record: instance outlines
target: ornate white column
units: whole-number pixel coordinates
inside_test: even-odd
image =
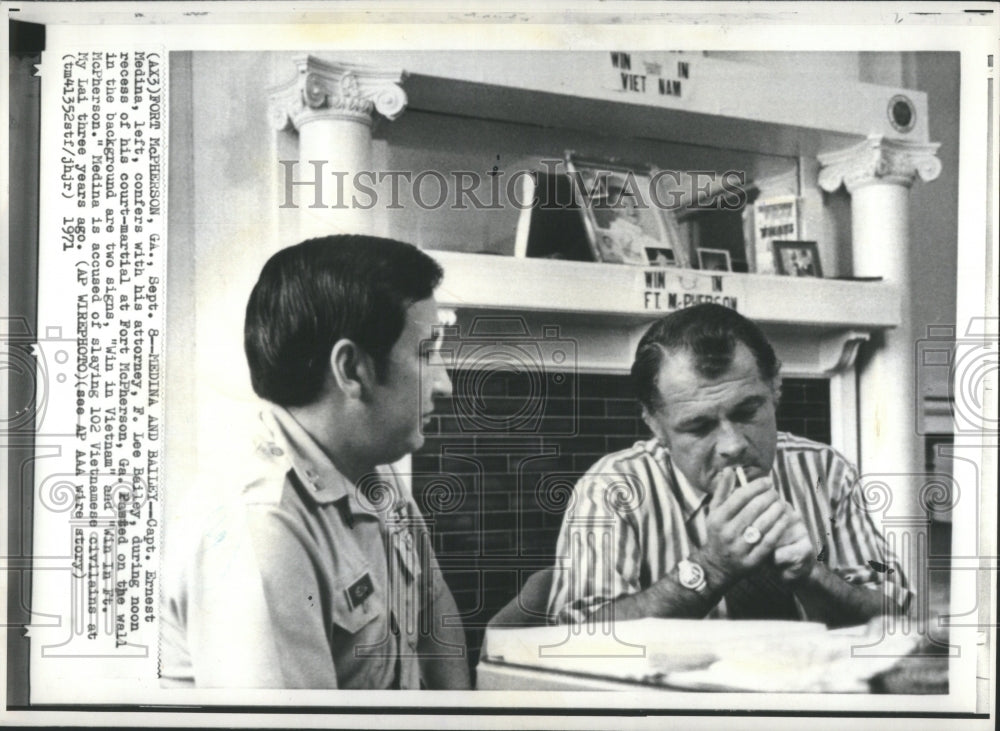
[[[372,233],[379,207],[372,207],[370,197],[355,187],[355,176],[361,173],[360,184],[374,189],[376,182],[365,174],[371,170],[371,130],[374,111],[393,121],[406,107],[407,97],[400,84],[404,77],[404,72],[322,60],[305,54],[295,59],[297,74],[293,81],[272,91],[270,106],[272,122],[278,131],[293,129],[298,133],[298,161],[279,161],[281,205],[287,207],[294,201],[299,213],[300,238],[339,233]]]
[[[940,174],[941,162],[935,155],[939,145],[871,136],[860,144],[841,151],[820,155],[819,186],[831,193],[844,184],[851,195],[853,274],[860,277],[880,277],[899,288],[901,325],[873,336],[870,346],[862,349],[859,377],[859,432],[861,469],[864,474],[893,476],[893,515],[915,518],[925,516],[918,499],[924,471],[922,443],[916,424],[920,396],[916,391],[915,335],[911,320],[911,293],[908,189],[916,178],[931,182]]]

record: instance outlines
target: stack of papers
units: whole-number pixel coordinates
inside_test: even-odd
[[[917,637],[908,635],[882,636],[880,623],[831,632],[821,623],[787,621],[646,619],[628,621],[509,629],[489,628],[484,647],[484,658],[515,665],[693,690],[796,692],[869,692],[868,679],[892,666],[916,646]]]

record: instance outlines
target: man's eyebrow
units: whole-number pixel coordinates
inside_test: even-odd
[[[676,429],[683,430],[709,423],[715,420],[713,416],[701,414],[697,414],[681,419],[675,426]]]
[[[733,407],[732,411],[739,411],[751,407],[755,408],[766,402],[766,397],[759,395],[753,395],[746,398]]]

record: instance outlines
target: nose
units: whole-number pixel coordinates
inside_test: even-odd
[[[432,384],[432,398],[450,398],[453,392],[451,380],[444,365],[438,365],[433,368],[434,374]]]
[[[718,429],[718,437],[716,443],[716,453],[726,464],[741,464],[748,446],[748,441],[740,428],[727,420],[723,420]]]

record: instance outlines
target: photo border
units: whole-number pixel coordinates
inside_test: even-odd
[[[114,21],[123,24],[129,22],[127,17],[113,14],[119,11],[103,8],[89,8],[79,6],[68,8],[55,3],[46,8],[31,8],[24,15],[24,19],[33,18],[40,19],[48,14],[53,24],[64,22],[54,13],[66,12],[66,22],[84,20],[88,22],[100,22],[104,13],[111,13]],[[947,712],[940,713],[916,711],[899,713],[895,712],[880,713],[876,711],[860,712],[839,712],[831,710],[827,712],[810,712],[794,711],[789,714],[801,714],[807,717],[816,717],[828,715],[838,718],[870,717],[945,718],[980,720],[987,718],[982,714]],[[980,244],[970,245],[977,235],[982,235],[977,228],[979,220],[971,221],[959,214],[959,263],[961,271],[969,271],[962,264],[969,262],[982,262]],[[964,292],[960,286],[959,299],[959,311],[956,315],[959,320],[965,314],[982,312],[985,288],[969,287]],[[99,702],[93,706],[85,706],[81,708],[110,712],[111,717],[120,718],[123,711],[131,711],[135,708],[125,705]],[[70,720],[79,715],[80,706],[54,706],[49,708],[54,714],[51,718],[55,720]],[[550,708],[548,712],[538,708],[530,709],[524,711],[507,709],[507,712],[522,714],[532,712],[546,716],[557,716],[561,714],[569,716],[584,715],[576,709],[557,711]],[[284,713],[289,711],[310,714],[318,712],[301,706],[290,709],[276,706],[262,706],[263,712],[268,713],[280,712]],[[438,713],[446,713],[450,715],[451,711],[443,711],[439,708],[420,706],[403,706],[397,709],[401,712]],[[366,715],[360,717],[360,721],[367,724],[372,723],[368,714],[373,713],[368,706],[347,706],[347,710]],[[991,211],[984,214],[991,217],[985,243],[995,248],[995,238],[996,230],[992,226],[992,218],[996,213]],[[210,710],[230,711],[240,709],[246,712],[262,710],[252,705],[214,707]],[[970,271],[982,273],[982,281],[991,286],[995,280],[993,280],[994,272],[974,268]],[[872,44],[877,48],[883,47],[867,33],[866,40],[862,41],[862,48]],[[165,4],[149,14],[149,16],[173,12]],[[968,191],[964,190],[960,199],[960,211],[968,205]],[[991,155],[989,180],[991,185],[995,177],[995,163]],[[703,712],[711,718],[728,714],[704,708]],[[963,53],[963,75],[971,67],[965,62],[964,52],[957,46],[958,51]],[[827,12],[834,14],[837,9],[831,4],[827,4]],[[966,107],[963,102],[962,109],[963,126],[966,122]],[[503,706],[492,706],[491,711],[503,710]],[[968,156],[969,150],[967,145],[963,145],[963,153]],[[889,17],[883,18],[883,23],[891,23],[891,12]],[[169,709],[167,713],[184,712],[180,709]],[[762,711],[760,715],[774,715],[773,712]],[[655,711],[645,710],[642,712],[660,715]],[[986,511],[985,515],[995,515],[995,511]],[[455,713],[465,712],[469,709],[454,710]],[[938,42],[927,37],[926,43]],[[17,479],[12,475],[8,475],[8,479]],[[828,22],[835,22],[835,18],[830,18]],[[216,719],[221,723],[228,719]],[[967,139],[967,135],[963,132],[963,139]],[[963,178],[967,177],[969,173],[963,173]],[[617,713],[621,714],[623,709],[619,708]],[[779,26],[786,21],[780,20]],[[948,34],[949,40],[954,35]],[[995,585],[990,591],[995,592]],[[995,609],[995,601],[991,604]],[[33,720],[39,717],[33,715]],[[595,710],[588,709],[588,713]],[[952,51],[957,47],[952,46]],[[19,4],[25,6],[30,4]]]

